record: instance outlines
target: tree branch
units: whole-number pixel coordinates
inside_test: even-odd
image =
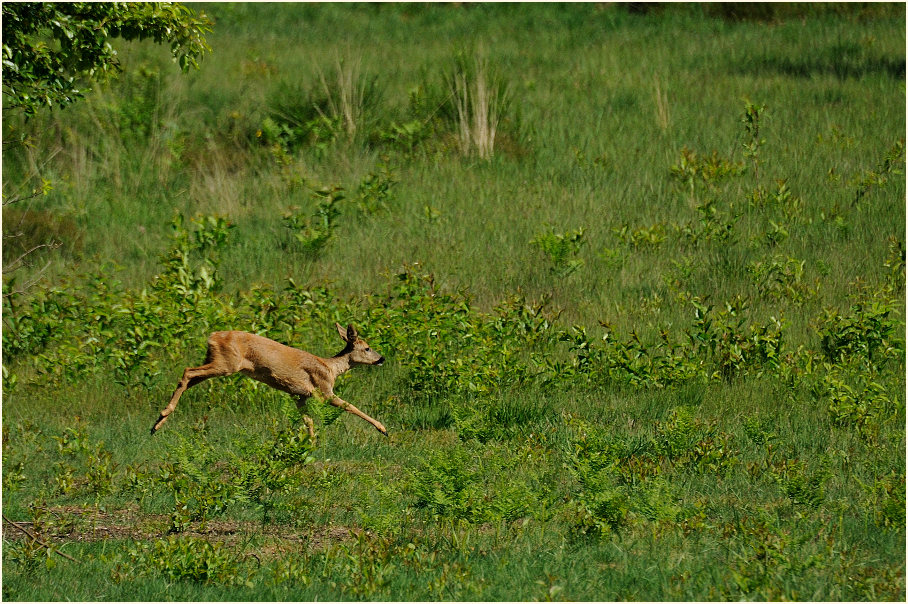
[[[3,201],[2,204],[3,207],[40,196],[44,194],[44,191],[38,190],[29,195],[18,197]]]
[[[18,289],[8,292],[2,294],[2,298],[8,298],[15,295],[19,295],[24,293],[39,281],[43,274],[50,265],[51,263],[49,260],[47,263],[38,273],[32,280],[28,281],[25,285]]]
[[[51,243],[40,244],[35,246],[24,253],[12,262],[2,268],[2,273],[6,274],[17,269],[16,265],[21,262],[29,255],[38,249],[46,247],[50,249],[55,249],[61,246],[61,242],[52,241]],[[41,271],[46,270],[47,266]]]
[[[81,563],[80,561],[42,541],[34,534],[17,523],[10,520],[5,515],[2,515],[2,519],[31,538],[37,543],[54,553],[56,553],[67,559],[77,563]]]

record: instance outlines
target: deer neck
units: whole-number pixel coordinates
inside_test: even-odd
[[[336,378],[350,369],[352,364],[350,357],[352,350],[345,349],[336,355],[328,359],[323,360],[330,370],[334,378]]]

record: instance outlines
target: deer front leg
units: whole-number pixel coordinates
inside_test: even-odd
[[[330,404],[349,412],[363,419],[371,424],[381,433],[386,436],[389,436],[385,428],[381,423],[367,415],[351,404],[338,397],[335,394],[329,401]]]

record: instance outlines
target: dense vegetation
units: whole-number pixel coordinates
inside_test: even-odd
[[[217,5],[203,7],[215,23],[200,71],[181,75],[165,47],[118,41],[123,74],[62,111],[4,115],[4,199],[4,261],[50,241],[3,278],[3,598],[12,600],[685,599],[905,600],[905,13],[902,5],[873,5],[765,20],[739,20],[683,6],[637,14],[615,5]],[[243,377],[212,380],[187,391],[172,418],[153,439],[147,433],[185,366],[202,363],[206,334],[219,328],[252,331],[325,356],[341,349],[333,322],[352,323],[388,363],[346,373],[337,392],[389,427],[389,439],[354,417],[316,403],[318,444],[312,444],[291,398]]]

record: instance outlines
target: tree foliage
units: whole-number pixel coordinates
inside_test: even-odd
[[[92,81],[102,81],[121,70],[117,54],[109,39],[118,37],[128,40],[150,39],[159,44],[168,43],[174,59],[183,71],[198,66],[198,61],[209,48],[204,37],[212,23],[204,13],[197,15],[189,8],[179,3],[58,3],[27,2],[23,3],[2,3],[2,71],[5,108],[21,108],[28,115],[33,115],[41,106],[64,107],[83,95]]]

